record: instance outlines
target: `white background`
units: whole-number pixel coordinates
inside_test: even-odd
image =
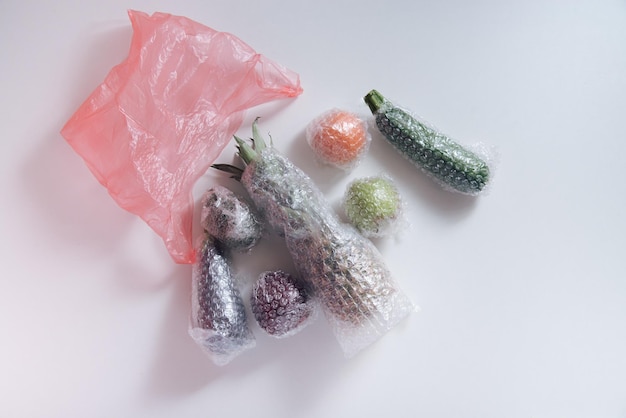
[[[198,416],[319,417],[626,417],[626,117],[626,2],[621,0],[439,1],[165,1],[47,2],[12,0],[0,2],[0,189],[2,193],[0,307],[0,417],[194,417]],[[181,14],[220,30],[234,33],[260,52],[299,73],[305,93],[295,100],[252,110],[247,117],[264,116],[261,128],[272,133],[276,147],[309,173],[337,208],[346,184],[353,178],[385,172],[395,179],[405,199],[409,230],[394,238],[376,241],[396,279],[422,309],[357,357],[346,361],[323,318],[290,339],[272,340],[255,328],[258,346],[221,369],[212,364],[187,335],[191,268],[174,264],[153,232],[133,215],[119,209],[57,132],[79,105],[127,53],[131,32],[126,9]],[[344,173],[315,164],[302,134],[308,121],[333,106],[368,113],[360,98],[373,87],[464,143],[482,142],[497,148],[500,157],[490,194],[474,199],[445,192],[405,161],[376,135],[368,156],[354,172]],[[291,268],[279,241],[266,240],[248,256],[235,259],[240,275],[265,268]],[[197,192],[217,182],[241,189],[213,171],[200,180]],[[234,148],[228,147],[219,161],[232,162]],[[249,121],[239,134],[248,136]]]

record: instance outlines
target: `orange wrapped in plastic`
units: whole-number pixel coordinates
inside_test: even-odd
[[[332,109],[317,117],[306,126],[306,138],[311,148],[320,162],[346,170],[353,169],[368,150],[371,139],[365,122],[354,113],[339,109]]]
[[[134,31],[128,58],[110,71],[104,80],[79,108],[62,129],[61,133],[115,200],[119,206],[141,217],[163,240],[173,259],[178,263],[192,263],[194,259],[192,233],[193,185],[218,156],[240,126],[246,109],[275,99],[298,96],[302,91],[298,75],[254,51],[250,46],[231,34],[217,31],[184,17],[161,13],[150,15],[140,12],[128,11]]]

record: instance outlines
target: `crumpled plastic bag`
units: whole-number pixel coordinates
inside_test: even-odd
[[[161,13],[150,15],[135,11],[128,12],[134,30],[128,58],[112,69],[104,80],[79,108],[62,129],[61,133],[72,147],[84,160],[99,182],[105,186],[119,206],[141,217],[163,240],[173,259],[178,263],[193,263],[195,256],[192,234],[193,205],[192,188],[197,179],[203,175],[241,125],[245,109],[276,99],[297,96],[302,92],[299,75],[255,52],[250,46],[231,34],[217,31],[184,17]]]

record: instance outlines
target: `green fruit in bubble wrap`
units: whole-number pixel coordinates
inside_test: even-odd
[[[400,195],[394,184],[388,179],[384,177],[372,177],[354,180],[348,187],[345,196],[344,209],[349,220],[365,237],[381,237],[391,232],[400,217],[402,208]]]
[[[236,136],[240,158],[247,164],[244,170],[228,165],[213,165],[218,169],[229,172],[241,182],[264,219],[279,233],[283,235],[298,274],[312,290],[322,308],[345,354],[349,357],[372,343],[414,310],[414,306],[396,284],[376,247],[352,227],[342,223],[309,177],[273,148],[266,145],[257,128],[256,121],[253,126],[252,147]]]

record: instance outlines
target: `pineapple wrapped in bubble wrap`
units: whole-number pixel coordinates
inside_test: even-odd
[[[350,226],[342,223],[309,177],[286,158],[267,145],[257,130],[256,121],[253,125],[253,147],[236,137],[240,157],[246,164],[245,170],[227,165],[215,165],[214,167],[232,174],[241,181],[257,208],[269,224],[285,237],[287,246],[300,277],[308,283],[321,306],[346,356],[350,357],[376,340],[409,314],[415,307],[394,281],[381,255],[373,244]]]

